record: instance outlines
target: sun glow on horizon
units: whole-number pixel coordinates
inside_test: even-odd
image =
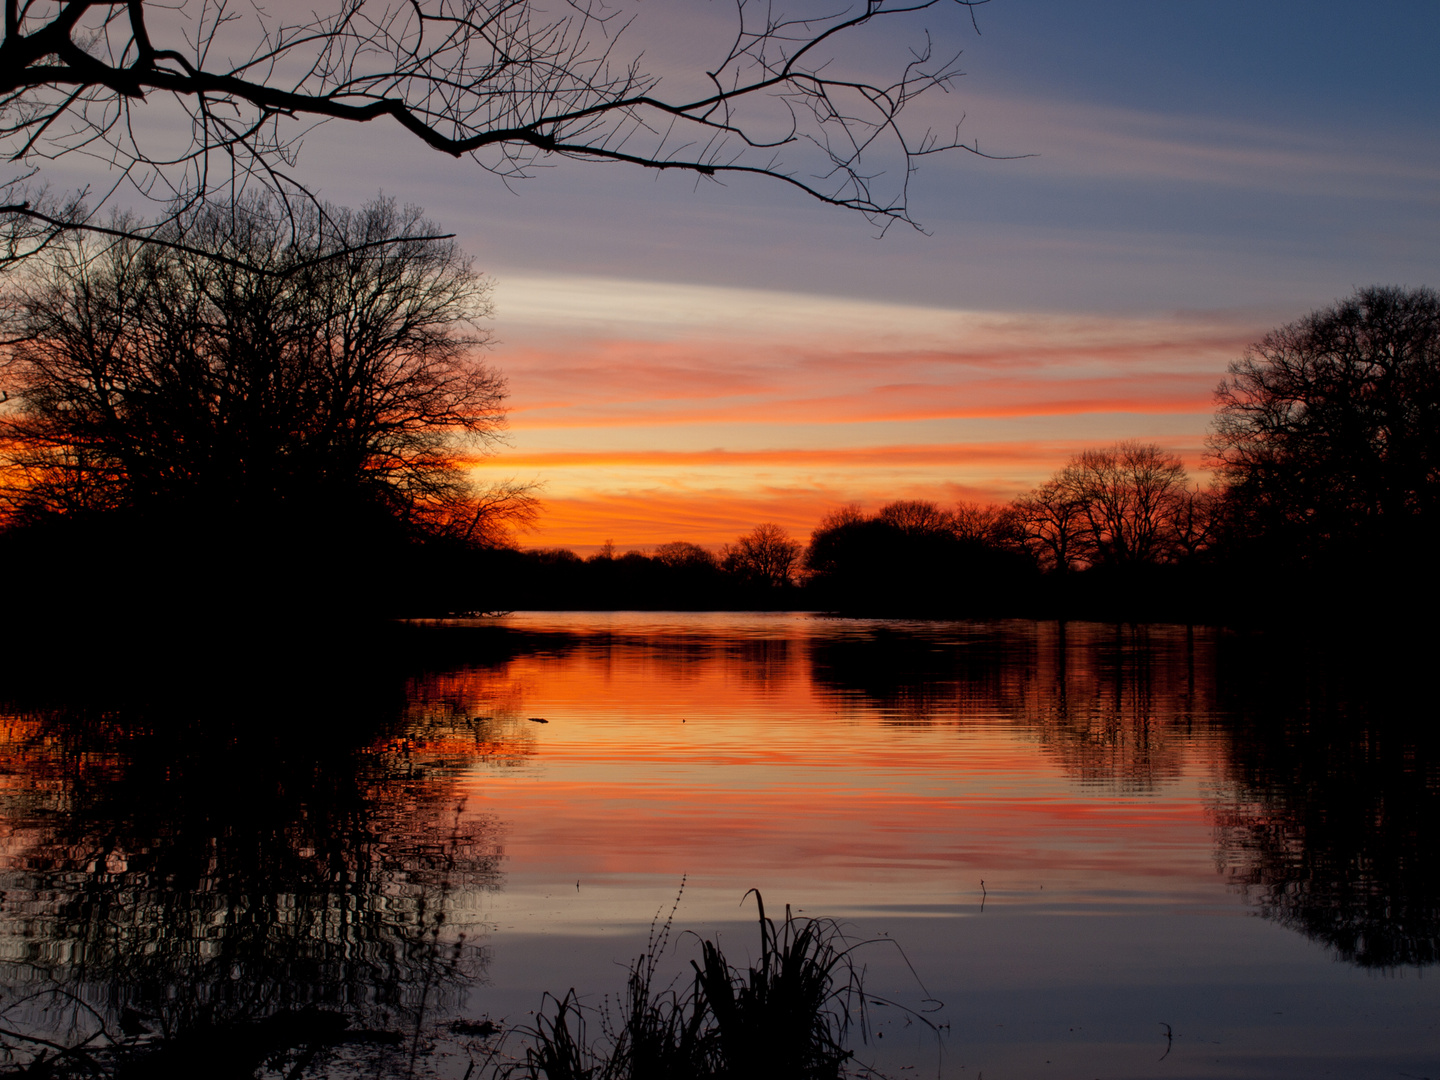
[[[542,516],[524,546],[569,547],[586,553],[611,540],[623,551],[684,539],[714,547],[768,520],[804,537],[828,510],[854,501],[872,507],[893,499],[1005,501],[1038,484],[1080,449],[1131,437],[1159,443],[1199,473],[1213,393],[1226,367],[1270,321],[1253,313],[1182,313],[1131,317],[958,310],[756,290],[592,278],[527,276],[497,283],[499,363],[511,382],[510,448],[477,466],[481,476],[541,480]]]

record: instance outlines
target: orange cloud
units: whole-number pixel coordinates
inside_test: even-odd
[[[803,541],[827,513],[856,500],[872,509],[899,498],[929,499],[947,505],[957,501],[1002,502],[1010,493],[944,482],[918,482],[884,491],[870,490],[857,500],[854,488],[832,488],[819,485],[789,489],[761,488],[751,491],[679,491],[655,489],[626,492],[602,492],[544,500],[544,512],[537,531],[524,539],[527,547],[569,547],[586,554],[611,540],[620,550],[650,549],[671,541],[683,540],[713,548],[732,541],[763,521],[781,525],[795,538]]]
[[[766,520],[780,524],[804,539],[826,513],[854,501],[871,510],[898,498],[927,499],[949,506],[957,502],[1005,502],[1036,484],[1092,441],[1058,439],[964,444],[926,444],[843,448],[679,451],[623,449],[564,450],[509,454],[483,464],[479,475],[532,475],[548,481],[541,495],[545,507],[536,530],[525,538],[526,546],[564,546],[588,553],[610,539],[624,551],[682,539],[716,548]],[[1172,446],[1198,478],[1202,449],[1198,438],[1193,444]]]
[[[816,491],[684,494],[661,491],[645,491],[630,493],[597,492],[588,497],[546,499],[543,516],[535,535],[526,538],[527,546],[563,546],[587,553],[612,540],[620,550],[652,548],[673,540],[684,540],[716,549],[762,522],[776,522],[798,539],[806,539],[819,518],[845,500]]]
[[[1129,436],[1156,441],[1198,466],[1214,390],[1227,365],[1260,331],[1248,318],[1196,315],[1126,318],[954,311],[743,290],[611,281],[529,279],[511,297],[503,358],[513,404],[511,449],[481,470],[543,480],[545,510],[531,543],[589,549],[611,538],[621,547],[652,547],[677,538],[718,545],[768,519],[804,536],[829,509],[855,500],[872,507],[898,497],[1005,501],[1039,482],[1079,449]]]
[[[797,468],[821,466],[853,469],[881,465],[919,466],[924,465],[955,466],[957,462],[988,462],[1007,466],[1042,467],[1067,453],[1062,443],[985,443],[802,449],[728,450],[721,448],[699,451],[634,450],[560,451],[505,454],[499,461],[508,469],[575,467],[608,468],[639,465],[672,468],[683,466],[736,466],[744,468],[774,467]]]
[[[1147,353],[1147,364],[1129,365],[1124,355],[993,358],[978,366],[929,353],[893,353],[882,355],[827,354],[824,362],[789,363],[773,356],[761,363],[753,356],[729,362],[721,375],[696,362],[696,345],[666,347],[674,353],[669,364],[657,362],[654,343],[595,342],[583,347],[614,355],[598,366],[548,365],[545,357],[524,352],[509,366],[515,427],[561,427],[737,421],[821,422],[1130,411],[1207,411],[1226,362],[1220,359],[1198,369],[1167,362],[1163,354]]]

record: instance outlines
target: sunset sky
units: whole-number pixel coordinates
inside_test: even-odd
[[[915,106],[917,117],[941,129],[963,119],[962,136],[1006,161],[961,154],[925,161],[911,188],[911,209],[929,235],[900,226],[881,237],[862,219],[760,178],[717,184],[625,167],[562,161],[510,190],[472,164],[427,153],[395,129],[330,127],[310,138],[303,161],[325,198],[354,204],[382,191],[418,205],[457,236],[494,283],[493,362],[510,379],[510,445],[480,471],[484,477],[541,481],[545,513],[524,546],[648,548],[677,538],[715,546],[768,519],[804,537],[825,511],[852,501],[873,508],[892,498],[1004,500],[1036,484],[1079,448],[1133,437],[1162,443],[1199,471],[1214,387],[1230,361],[1263,332],[1369,284],[1440,285],[1440,4],[1427,1],[1225,3],[996,0],[977,10],[978,35],[963,10],[937,9],[905,31],[883,29],[868,39],[880,64],[928,26],[940,47],[964,49],[956,90]],[[653,71],[681,62],[701,71],[730,10],[719,0],[637,0],[636,36]]]

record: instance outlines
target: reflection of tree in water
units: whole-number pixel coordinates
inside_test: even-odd
[[[790,638],[746,638],[727,643],[726,654],[727,663],[738,670],[743,682],[763,693],[775,693],[783,691],[797,679],[803,677],[803,654]]]
[[[278,684],[257,692],[224,687],[195,700],[173,693],[161,704],[107,704],[17,710],[4,717],[0,809],[5,832],[0,844],[0,970],[8,1028],[55,1031],[66,1044],[103,1021],[111,1034],[138,1022],[165,1037],[252,1021],[311,1006],[341,1011],[353,1025],[391,1033],[418,1032],[421,1019],[453,1014],[467,986],[483,976],[484,895],[499,886],[502,849],[495,821],[466,813],[459,778],[476,759],[508,763],[529,753],[522,722],[501,701],[457,703],[436,692],[433,678],[412,683],[408,704],[393,684],[378,695],[300,699]]]
[[[1032,732],[1069,774],[1083,781],[1143,791],[1180,776],[1199,719],[1213,707],[1209,636],[1183,627],[1121,627],[1092,624],[941,624],[904,630],[885,629],[812,643],[815,681],[841,693],[858,693],[879,706],[887,724],[1020,725]]]
[[[657,681],[682,685],[709,677],[718,666],[747,686],[765,694],[781,693],[805,679],[805,652],[792,638],[742,635],[716,636],[692,633],[670,633],[662,629],[648,629],[641,632],[621,634],[595,633],[574,639],[575,651],[565,650],[566,662],[592,665],[607,677],[614,671],[640,672],[643,679],[653,673]]]
[[[1428,668],[1428,657],[1415,667],[1377,647],[1347,656],[1332,648],[1316,653],[1279,656],[1264,666],[1237,663],[1226,682],[1230,732],[1224,782],[1215,801],[1220,866],[1263,915],[1331,947],[1340,957],[1368,968],[1431,965],[1440,959],[1440,845],[1434,823],[1440,819],[1440,740],[1433,723],[1433,696],[1417,685]]]
[[[1034,733],[1072,777],[1124,791],[1146,791],[1182,774],[1200,749],[1218,778],[1213,803],[1221,870],[1263,914],[1332,948],[1345,959],[1371,967],[1429,964],[1440,958],[1440,843],[1432,823],[1440,818],[1440,734],[1430,721],[1434,701],[1413,689],[1430,662],[1402,652],[1382,664],[1384,649],[1314,651],[1308,644],[1278,651],[1275,641],[1180,628],[1016,623],[881,629],[812,644],[815,681],[842,695],[863,695],[890,724],[1017,725]]]
[[[878,708],[886,724],[983,723],[1009,717],[1024,703],[1027,685],[1034,677],[1036,644],[1033,638],[1004,626],[979,628],[939,623],[936,628],[874,625],[861,632],[814,638],[810,645],[813,682],[843,697],[855,695]]]
[[[717,648],[713,641],[697,636],[650,637],[605,634],[588,636],[575,654],[575,662],[597,667],[608,682],[618,670],[639,668],[646,678],[652,674],[667,682],[685,683],[702,677],[705,662],[714,660]]]
[[[1170,626],[1081,626],[1067,631],[1061,626],[1046,653],[1050,668],[1041,670],[1030,710],[1042,741],[1059,757],[1068,772],[1086,782],[1117,785],[1127,790],[1146,791],[1179,778],[1193,759],[1192,750],[1205,731],[1213,705],[1213,672],[1210,634],[1190,628]]]

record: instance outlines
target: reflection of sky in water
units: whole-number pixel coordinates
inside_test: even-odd
[[[1433,844],[1413,825],[1435,807],[1434,767],[1422,748],[1365,728],[1358,758],[1337,742],[1318,763],[1298,751],[1290,731],[1217,678],[1217,635],[1186,628],[824,621],[797,615],[560,614],[507,617],[504,655],[434,665],[389,704],[346,711],[350,749],[289,751],[207,776],[170,747],[148,775],[133,731],[97,750],[93,730],[17,714],[6,730],[3,941],[9,983],[74,977],[79,956],[106,977],[211,986],[215,957],[244,927],[256,986],[270,994],[279,956],[298,977],[342,979],[343,988],[288,992],[292,1000],[367,1000],[378,1023],[399,1023],[419,1007],[405,971],[430,973],[463,929],[472,952],[464,971],[484,984],[450,991],[427,1007],[522,1020],[544,992],[575,988],[591,1002],[617,989],[653,918],[686,882],[676,925],[720,935],[742,957],[755,943],[746,890],[759,888],[770,905],[841,918],[861,937],[887,935],[902,943],[920,981],[945,1004],[945,1076],[1316,1075],[1431,1075],[1440,1056],[1434,980],[1416,977],[1435,950]],[[935,1051],[898,1012],[876,1011],[878,1061],[934,1069]],[[871,990],[917,1006],[924,993],[893,949],[866,949]],[[120,952],[156,948],[163,928],[141,924],[153,917],[209,920],[198,941],[136,968]],[[139,919],[109,917],[107,954],[74,903],[47,902],[46,888],[140,909]],[[283,913],[257,933],[255,918],[235,918],[235,898]],[[360,989],[386,964],[401,975],[377,994]],[[124,809],[140,792],[173,821]],[[692,941],[685,937],[670,962],[677,973]],[[112,987],[95,1002],[131,1000]],[[1162,1067],[1165,1024],[1175,1039]],[[269,811],[233,810],[245,798]]]
[[[512,771],[473,770],[466,783],[471,804],[504,822],[506,889],[495,897],[492,985],[478,1000],[499,1012],[516,985],[537,991],[577,985],[596,994],[617,986],[615,962],[634,951],[650,920],[687,878],[679,924],[749,943],[739,897],[754,886],[770,901],[848,919],[862,935],[889,934],[901,942],[952,1025],[945,1069],[957,1077],[990,1068],[1028,1076],[1053,1064],[1117,1075],[1152,1075],[1166,1022],[1178,1035],[1165,1069],[1177,1075],[1308,1073],[1334,1058],[1358,1069],[1436,1059],[1430,980],[1372,977],[1254,913],[1235,883],[1244,879],[1243,851],[1217,854],[1217,811],[1241,806],[1227,764],[1226,726],[1215,702],[1214,633],[1174,627],[1122,632],[1099,626],[1052,626],[956,627],[828,622],[797,616],[531,615],[509,619],[516,629],[580,633],[573,651],[528,653],[499,669],[452,676],[483,699],[499,679],[518,689],[536,733],[533,754]],[[870,959],[888,994],[920,996],[892,956]]]
[[[875,702],[859,689],[812,681],[812,667],[827,657],[808,637],[833,625],[781,617],[769,621],[783,636],[771,639],[651,639],[648,616],[615,621],[623,636],[590,638],[571,654],[522,656],[498,672],[475,672],[478,693],[499,677],[524,687],[525,710],[550,722],[536,726],[536,754],[512,774],[474,773],[469,791],[505,820],[509,837],[508,892],[513,897],[527,876],[633,882],[641,875],[672,883],[688,873],[692,890],[714,887],[722,907],[749,886],[803,893],[797,900],[837,913],[893,907],[962,909],[980,903],[982,878],[993,902],[1036,902],[1041,885],[1059,890],[1050,903],[1138,900],[1173,902],[1216,893],[1209,825],[1199,808],[1212,772],[1206,734],[1190,730],[1204,719],[1164,699],[1143,723],[1132,720],[1134,702],[1084,704],[1071,732],[1056,721],[1048,658],[1022,657],[1023,669],[981,701],[982,687],[928,686],[932,701]],[[1098,788],[1077,778],[1097,762],[1113,766],[1110,788]],[[533,615],[518,625],[548,627],[550,618]],[[1093,673],[1070,671],[1067,680],[1082,685]],[[1142,734],[1165,746],[1140,745]]]

